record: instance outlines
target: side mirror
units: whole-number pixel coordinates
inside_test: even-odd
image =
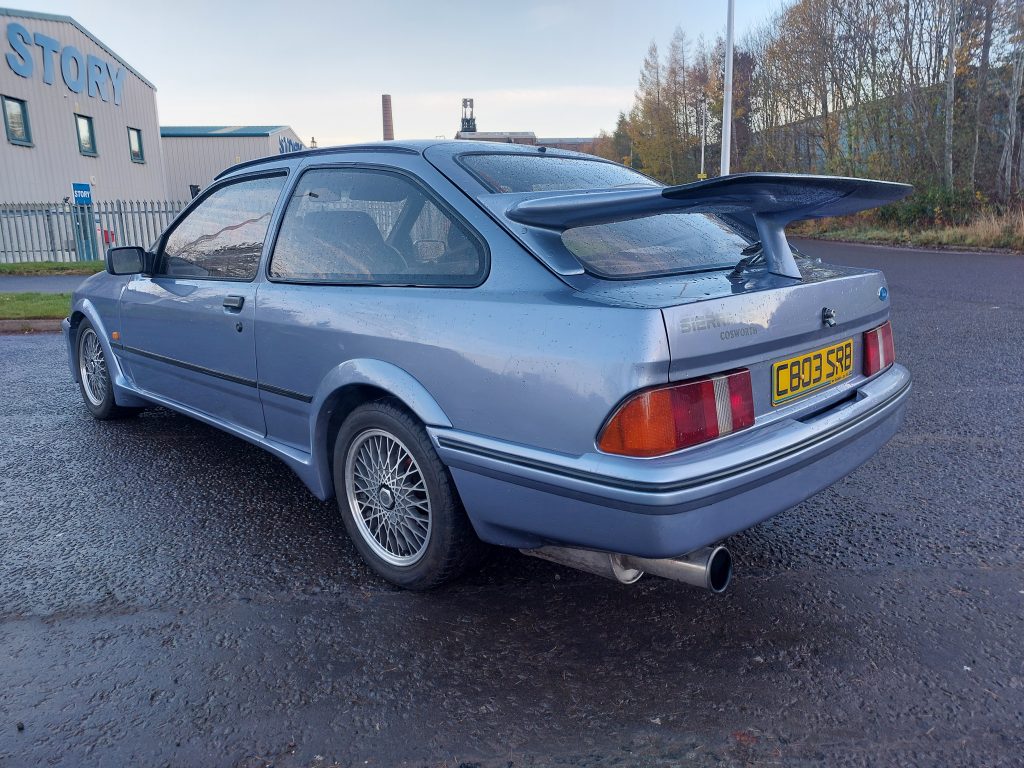
[[[152,256],[141,247],[133,246],[109,248],[106,258],[106,268],[108,273],[116,275],[148,274],[151,270]]]

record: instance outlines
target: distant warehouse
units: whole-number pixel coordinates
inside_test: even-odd
[[[290,127],[282,126],[161,126],[160,130],[166,171],[168,193],[174,199],[189,199],[212,182],[219,171],[239,162],[306,149],[304,144]]]
[[[205,188],[219,171],[239,161],[304,149],[302,141],[288,126],[174,128],[158,126],[156,86],[71,17],[0,7],[0,106],[4,134],[0,138],[0,204],[13,204],[17,211],[44,210],[37,205],[68,201],[86,204],[105,201],[190,200],[192,187]]]

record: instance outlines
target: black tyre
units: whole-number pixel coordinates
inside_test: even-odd
[[[343,423],[336,438],[333,459],[335,491],[345,526],[358,552],[376,573],[394,584],[410,590],[426,590],[451,581],[478,563],[485,546],[478,540],[456,492],[450,474],[437,455],[422,425],[395,402],[384,399],[357,407]]]
[[[97,332],[87,320],[82,320],[78,326],[75,347],[80,390],[84,403],[95,419],[102,420],[130,417],[139,413],[143,409],[118,406],[115,402],[109,367]]]

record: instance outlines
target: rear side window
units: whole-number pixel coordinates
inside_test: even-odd
[[[568,229],[562,235],[562,242],[587,270],[601,277],[620,279],[650,277],[734,266],[740,258],[740,252],[750,243],[715,218],[702,214],[664,214],[630,220]]]
[[[165,243],[162,255],[161,274],[166,276],[250,280],[255,277],[271,217],[285,181],[284,174],[241,181],[219,188],[204,199],[172,230]]]
[[[594,189],[646,185],[660,185],[648,177],[624,166],[604,161],[542,154],[538,152],[531,154],[499,153],[489,154],[467,154],[460,156],[459,162],[478,178],[491,192],[506,193]]]
[[[301,282],[467,287],[480,284],[486,271],[486,253],[480,239],[448,208],[420,185],[402,174],[384,170],[356,168],[329,168],[308,170],[298,182],[288,204],[270,262],[269,275],[273,279]]]

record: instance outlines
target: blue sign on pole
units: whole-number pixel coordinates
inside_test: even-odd
[[[91,186],[89,183],[72,183],[73,195],[73,203],[76,205],[92,205]]]
[[[77,256],[79,260],[91,260],[97,258],[96,235],[93,219],[91,185],[87,183],[72,183],[73,199],[73,216]]]

